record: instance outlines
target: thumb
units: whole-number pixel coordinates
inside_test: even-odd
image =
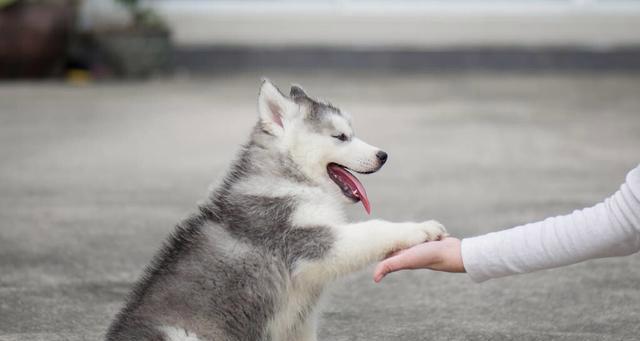
[[[376,283],[380,282],[383,278],[385,276],[389,273],[401,270],[407,266],[405,257],[403,257],[403,253],[399,253],[392,256],[378,263],[374,271],[374,280]]]

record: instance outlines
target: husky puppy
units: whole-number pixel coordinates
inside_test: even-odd
[[[107,340],[305,341],[316,340],[317,304],[326,285],[340,276],[360,269],[393,251],[444,237],[446,230],[436,221],[396,223],[379,220],[347,223],[342,205],[360,201],[368,213],[370,206],[364,187],[350,171],[366,174],[378,171],[387,159],[387,153],[355,137],[348,114],[333,106],[310,97],[298,86],[292,86],[289,96],[284,96],[269,80],[263,80],[258,99],[259,120],[246,144],[224,180],[192,216],[180,223],[135,287],[124,308],[117,316],[106,336]]]

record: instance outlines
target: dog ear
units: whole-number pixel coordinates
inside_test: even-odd
[[[308,96],[302,87],[297,84],[292,84],[290,91],[290,97],[295,100],[299,98],[301,98],[308,97]]]
[[[268,132],[274,135],[279,136],[283,133],[286,122],[287,116],[291,111],[295,104],[281,93],[271,82],[271,81],[263,77],[258,100],[258,108],[263,128]]]

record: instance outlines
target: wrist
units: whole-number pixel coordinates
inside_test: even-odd
[[[451,255],[451,272],[462,273],[466,272],[462,255],[461,244],[461,240],[455,238],[451,238],[453,239],[452,244],[451,251],[450,249]]]

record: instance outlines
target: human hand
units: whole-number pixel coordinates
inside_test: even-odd
[[[438,271],[453,272],[465,272],[464,266],[461,254],[461,242],[458,238],[448,237],[440,241],[432,241],[423,243],[394,253],[378,264],[374,273],[374,282],[380,282],[385,275],[392,272],[409,269],[419,269],[424,268]]]

